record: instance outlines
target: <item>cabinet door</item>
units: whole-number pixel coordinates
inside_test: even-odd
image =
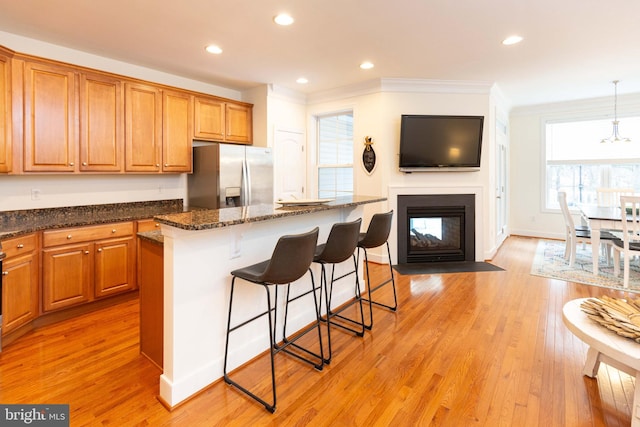
[[[163,91],[163,165],[162,170],[165,172],[191,172],[192,156],[193,122],[193,96],[183,92]]]
[[[124,147],[124,100],[122,92],[122,83],[118,79],[97,74],[82,74],[80,78],[80,171],[117,172],[123,171]]]
[[[46,312],[84,303],[91,300],[91,274],[92,244],[83,244],[43,250],[43,310]]]
[[[114,239],[99,242],[95,244],[95,294],[96,298],[107,296],[118,293],[131,290],[135,288],[135,241],[132,237],[127,239]]]
[[[3,263],[2,303],[3,323],[3,328],[2,332],[5,334],[29,322],[37,317],[39,304],[38,287],[38,258],[36,253],[32,253],[28,255],[9,259]]]
[[[196,139],[215,141],[224,141],[225,133],[225,103],[219,100],[195,97],[195,109],[194,134]]]
[[[12,122],[11,107],[11,57],[0,51],[0,172],[11,172],[12,166],[12,151],[11,126]]]
[[[225,140],[235,142],[248,143],[252,143],[252,109],[250,106],[228,103],[227,102],[225,111],[226,121],[226,133]]]
[[[130,83],[126,83],[125,88],[125,103],[126,107],[125,132],[125,170],[132,172],[161,172],[160,166],[162,138],[162,102],[160,90],[152,86]]]
[[[75,79],[75,73],[71,69],[27,62],[24,69],[24,172],[72,172],[77,170],[76,163],[77,125]]]

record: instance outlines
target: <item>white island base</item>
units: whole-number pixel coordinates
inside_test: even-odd
[[[163,347],[164,371],[160,378],[160,400],[171,409],[222,377],[231,276],[230,271],[269,259],[278,239],[282,235],[303,233],[320,226],[319,244],[325,241],[332,225],[337,222],[352,221],[362,217],[363,205],[357,205],[265,220],[202,230],[186,230],[162,223],[162,233],[164,237],[164,342]],[[255,321],[231,335],[229,358],[229,370],[234,369],[269,348],[267,318],[263,317],[261,321]],[[246,320],[266,309],[266,297],[262,287],[239,280],[234,299],[234,320]],[[288,333],[301,328],[314,320],[312,295],[308,295],[290,306]],[[353,288],[344,280],[337,287],[334,296],[335,305],[339,305],[353,296]],[[353,268],[353,263],[349,260],[336,267],[336,271],[347,272]],[[299,281],[301,291],[310,289],[308,274]],[[320,265],[311,265],[317,285],[320,280]],[[282,319],[276,319],[279,326]]]

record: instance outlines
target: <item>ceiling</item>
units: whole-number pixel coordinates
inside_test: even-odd
[[[632,0],[323,0],[0,0],[0,31],[11,33],[237,90],[264,84],[273,84],[310,94],[381,78],[397,78],[439,80],[459,80],[496,83],[512,106],[518,106],[613,95],[612,80],[619,79],[618,94],[640,93],[640,1]],[[295,18],[293,26],[276,26],[271,19],[283,10]],[[517,45],[503,46],[500,41],[512,34],[522,35],[525,39]],[[203,48],[212,42],[224,49],[222,55],[210,55]],[[361,70],[358,65],[365,60],[375,63],[374,69]],[[296,84],[295,80],[303,75],[310,81],[305,85]]]

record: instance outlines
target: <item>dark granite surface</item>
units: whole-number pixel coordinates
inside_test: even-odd
[[[141,202],[122,203],[54,208],[8,211],[0,211],[0,240],[17,236],[41,230],[100,224],[123,221],[127,221],[151,218],[159,214],[165,214],[183,212],[183,204],[182,199]]]
[[[268,204],[212,210],[208,209],[196,210],[180,213],[157,215],[153,218],[160,223],[187,230],[203,230],[223,227],[252,222],[262,221],[290,216],[307,214],[325,210],[335,209],[371,203],[386,201],[386,197],[368,196],[350,196],[338,198],[325,204],[309,206],[282,207],[278,204]]]
[[[156,244],[163,245],[164,241],[164,238],[160,230],[152,230],[154,231],[139,232],[138,231],[137,236],[144,240],[149,241]]]

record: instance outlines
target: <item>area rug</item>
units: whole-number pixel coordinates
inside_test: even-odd
[[[448,273],[471,272],[494,271],[503,271],[503,269],[490,263],[482,262],[471,262],[462,261],[458,262],[443,262],[421,263],[411,263],[394,265],[393,268],[401,274],[403,275],[422,274],[439,274]]]
[[[545,277],[589,285],[621,290],[625,290],[623,286],[622,272],[623,268],[621,259],[620,277],[614,277],[613,272],[613,265],[607,265],[605,257],[601,255],[599,259],[599,275],[593,275],[593,268],[591,250],[591,246],[579,244],[577,248],[577,255],[575,264],[573,268],[569,267],[569,263],[564,257],[565,241],[555,241],[541,240],[538,244],[531,271],[532,275]],[[633,260],[630,267],[630,280],[628,292],[640,292],[640,270],[637,260]]]

